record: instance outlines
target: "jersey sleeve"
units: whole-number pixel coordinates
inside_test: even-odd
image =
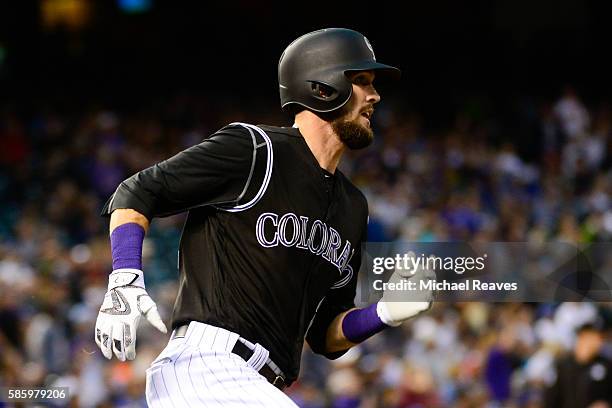
[[[356,245],[355,252],[349,263],[353,272],[351,278],[347,284],[340,287],[332,286],[316,311],[315,316],[307,332],[306,339],[313,352],[320,354],[330,359],[336,359],[345,354],[348,350],[339,351],[330,353],[326,351],[326,339],[328,329],[331,323],[338,315],[351,309],[355,308],[354,298],[355,299],[358,275],[361,265],[361,260],[362,256],[361,245],[366,240],[366,229],[364,227],[363,240]]]
[[[238,125],[230,125],[223,128],[199,144],[185,150],[168,159],[156,164],[133,175],[122,182],[103,208],[102,215],[109,215],[116,209],[134,209],[149,219],[171,215],[204,205],[230,205],[238,203],[244,197],[250,182],[258,177],[251,177],[262,148],[258,150],[256,137],[248,128]]]

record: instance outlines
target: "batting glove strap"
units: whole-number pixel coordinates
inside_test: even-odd
[[[401,325],[402,321],[396,321],[392,319],[391,314],[388,307],[388,303],[382,301],[377,303],[376,310],[378,316],[383,323],[389,326],[397,327],[397,326]]]
[[[390,326],[399,326],[405,321],[418,315],[430,309],[433,302],[399,302],[395,301],[393,302],[379,302],[377,305],[377,312],[380,319],[386,324]]]
[[[131,286],[142,288],[145,288],[144,276],[142,271],[137,269],[129,269],[118,269],[113,271],[109,276],[108,291],[109,291],[118,287]]]

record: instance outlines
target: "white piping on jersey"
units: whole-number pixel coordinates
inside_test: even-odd
[[[318,311],[323,301],[325,300],[326,296],[323,296],[319,302],[311,319],[307,327],[306,332],[307,333],[312,325],[316,316],[316,314]]]
[[[109,201],[108,206],[108,211],[111,211],[108,213],[112,213],[113,204],[115,199],[116,194],[116,190],[114,191]],[[109,231],[109,235],[111,234]]]
[[[263,138],[267,146],[268,155],[267,156],[266,171],[262,185],[254,198],[246,203],[229,208],[215,207],[221,210],[231,212],[237,212],[246,210],[254,206],[262,197],[267,189],[271,177],[273,165],[273,153],[272,142],[266,133],[258,127],[250,124],[239,122],[234,122],[229,125],[239,125],[244,127],[250,131],[251,129],[257,131]]]
[[[244,187],[242,191],[236,199],[235,201],[237,202],[243,198],[247,191],[251,181],[254,172],[256,161],[257,153],[257,149],[260,145],[257,145],[257,141],[253,132],[251,129],[247,128],[251,136],[253,145],[254,147],[252,155],[252,161],[251,166],[247,180]]]

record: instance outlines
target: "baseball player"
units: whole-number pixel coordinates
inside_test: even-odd
[[[368,210],[365,197],[337,168],[344,150],[368,147],[374,136],[369,122],[380,97],[373,85],[374,79],[399,76],[399,69],[377,62],[371,45],[364,35],[348,29],[331,28],[312,32],[298,38],[285,49],[277,67],[282,108],[296,115],[293,127],[256,126],[237,122],[224,127],[200,143],[123,181],[104,207],[103,215],[109,215],[113,269],[95,327],[95,340],[106,358],[135,359],[136,329],[142,316],[163,333],[167,330],[145,287],[141,259],[142,241],[152,218],[188,211],[179,249],[179,289],[172,317],[172,334],[167,346],[147,371],[146,399],[151,407],[171,407],[296,406],[282,391],[297,378],[304,339],[313,351],[334,360],[356,344],[388,327],[395,326],[429,308],[432,300],[391,302],[386,292],[380,301],[360,310],[355,308],[356,281],[361,259],[361,244],[365,241]],[[390,279],[412,279],[395,273]]]

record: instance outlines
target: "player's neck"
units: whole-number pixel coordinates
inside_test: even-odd
[[[307,144],[319,164],[319,166],[333,174],[338,166],[345,148],[345,146],[334,132],[330,123],[321,119],[317,116],[308,111],[304,111],[295,116],[295,124],[299,129]]]

